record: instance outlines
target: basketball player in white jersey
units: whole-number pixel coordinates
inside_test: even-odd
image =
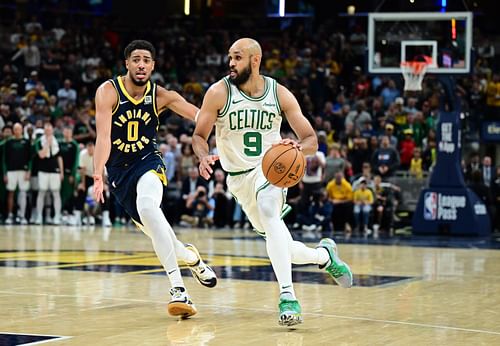
[[[328,272],[341,287],[352,287],[352,274],[349,267],[339,259],[335,242],[331,239],[322,239],[316,248],[309,248],[299,241],[294,241],[282,218],[288,206],[284,204],[286,191],[271,184],[265,178],[261,168],[261,162],[264,154],[271,146],[279,143],[288,144],[298,148],[306,155],[314,154],[317,150],[317,138],[311,125],[301,112],[298,102],[291,92],[271,78],[261,75],[259,71],[262,55],[259,43],[253,39],[243,38],[235,42],[229,49],[229,62],[230,74],[212,85],[205,95],[192,140],[193,149],[200,160],[200,175],[208,180],[213,171],[212,166],[219,158],[223,168],[228,172],[227,184],[230,191],[241,205],[256,231],[265,237],[267,251],[280,287],[279,316],[279,323],[288,327],[302,322],[301,307],[295,295],[292,280],[292,264],[317,264]],[[299,141],[280,137],[280,127],[284,115],[296,134]],[[210,155],[207,141],[215,123],[216,129],[216,142],[219,155]]]

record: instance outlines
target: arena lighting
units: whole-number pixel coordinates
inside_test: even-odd
[[[279,15],[280,17],[284,17],[285,15],[285,0],[279,0]]]
[[[184,0],[184,14],[187,16],[191,15],[190,14],[190,0]]]
[[[451,20],[451,30],[452,40],[456,40],[457,39],[456,26],[456,20],[457,19],[453,18]]]

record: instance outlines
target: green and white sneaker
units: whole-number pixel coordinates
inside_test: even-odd
[[[291,293],[283,293],[280,295],[279,312],[280,310],[279,317],[279,324],[283,326],[287,326],[289,327],[304,322],[301,313],[301,307],[298,300],[292,298]]]
[[[329,238],[324,238],[320,240],[317,248],[321,247],[327,250],[330,259],[323,265],[319,265],[319,269],[325,269],[332,277],[337,284],[342,287],[347,288],[352,287],[353,278],[351,269],[346,263],[341,260],[338,256],[337,246],[334,240]]]

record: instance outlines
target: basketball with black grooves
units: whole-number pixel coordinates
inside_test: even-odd
[[[279,144],[272,147],[265,153],[262,163],[262,169],[265,176],[270,183],[281,188],[285,188],[293,186],[300,182],[305,172],[306,161],[302,151],[290,145]]]

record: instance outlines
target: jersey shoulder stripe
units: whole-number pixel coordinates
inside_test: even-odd
[[[276,80],[274,78],[273,80],[273,87],[274,97],[276,102],[277,112],[278,110],[278,115],[281,116],[282,114],[282,112],[278,96],[278,84]]]
[[[218,117],[224,117],[227,113],[230,107],[231,101],[232,96],[231,85],[228,79],[228,77],[225,77],[221,80],[223,80],[226,86],[227,92],[228,93],[227,96],[226,102],[222,110],[219,112]]]
[[[115,114],[119,107],[120,103],[120,93],[118,89],[118,87],[113,79],[109,79],[109,80],[114,88],[117,94],[117,100],[116,104],[113,109],[112,111],[112,115]]]

